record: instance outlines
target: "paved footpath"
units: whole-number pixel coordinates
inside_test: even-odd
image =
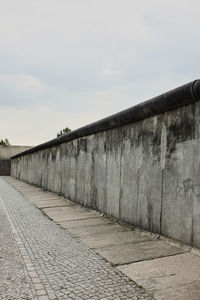
[[[126,276],[119,269],[113,267],[91,249],[90,249],[77,238],[44,215],[31,201],[16,190],[2,178],[0,178],[0,276],[0,299],[5,300],[36,299],[41,300],[56,299],[152,299],[152,297],[142,288],[137,285]]]
[[[1,277],[0,284],[0,299],[33,299],[32,282],[30,278],[25,270],[24,263],[21,258],[16,242],[13,237],[13,234],[4,209],[0,201],[0,279]],[[15,234],[15,238],[17,238],[16,233]],[[21,245],[18,246],[21,247]]]

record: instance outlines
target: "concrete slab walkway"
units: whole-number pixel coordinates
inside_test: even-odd
[[[27,200],[31,200],[37,207],[60,227],[66,229],[74,238],[93,250],[100,255],[114,266],[114,270],[119,270],[139,285],[145,288],[148,293],[156,299],[200,299],[200,261],[199,250],[194,254],[189,246],[182,245],[158,235],[149,233],[118,224],[113,219],[105,217],[98,212],[83,208],[71,201],[24,182],[19,181],[11,177],[4,177],[5,180],[22,194]],[[126,295],[116,294],[104,299],[125,299]],[[133,294],[130,299],[134,299],[135,295]]]

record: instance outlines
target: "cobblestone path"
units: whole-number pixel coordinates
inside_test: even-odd
[[[31,202],[12,187],[0,177],[0,227],[1,225],[0,246],[0,275],[3,279],[0,283],[0,291],[1,299],[17,300],[22,299],[40,299],[40,300],[53,299],[152,299],[144,290],[136,285],[118,270],[105,261],[92,250],[87,248],[79,239],[73,237],[68,231],[63,229],[49,219]],[[5,218],[5,210],[8,214]],[[10,224],[8,225],[7,217]],[[12,228],[13,237],[11,233]]]
[[[9,299],[33,299],[32,286],[31,279],[26,272],[23,261],[21,259],[17,244],[14,239],[11,229],[10,225],[7,218],[1,202],[0,203],[0,300]]]

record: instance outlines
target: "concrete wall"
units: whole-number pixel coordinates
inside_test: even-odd
[[[11,161],[10,159],[6,159],[2,160],[0,158],[0,176],[6,176],[10,175],[11,169]]]
[[[18,154],[22,152],[30,149],[32,147],[28,146],[4,146],[0,145],[0,176],[3,175],[10,175],[11,167],[11,157]]]
[[[0,158],[1,160],[5,159],[9,159],[14,156],[20,153],[30,149],[31,148],[33,147],[31,146],[4,146],[0,145]]]
[[[12,176],[21,179],[62,195],[83,205],[94,208],[144,229],[163,234],[194,246],[200,248],[200,114],[200,82],[198,81],[198,89],[194,90],[194,82],[144,103],[140,107],[136,106],[130,110],[103,120],[64,137],[36,147],[12,159]],[[121,119],[121,124],[113,127],[114,121]],[[127,119],[132,116],[132,122],[127,123]],[[109,123],[106,131],[104,126],[105,122]],[[139,121],[133,118],[138,118],[138,113],[141,117]]]

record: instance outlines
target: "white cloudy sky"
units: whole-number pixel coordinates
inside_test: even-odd
[[[7,138],[14,144],[35,145],[53,138],[59,130],[67,126],[74,129],[114,113],[199,77],[200,45],[200,1],[195,0],[59,0],[0,0],[0,138]]]

